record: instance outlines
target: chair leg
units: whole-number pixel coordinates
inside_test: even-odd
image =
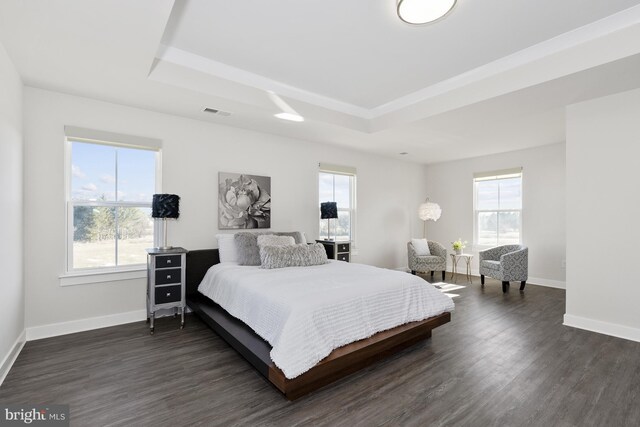
[[[481,285],[484,285],[485,283],[485,276],[483,275],[481,275]]]
[[[412,270],[411,273],[412,275],[416,275],[416,271],[414,270]]]
[[[434,272],[435,271],[431,270],[430,274],[433,279],[434,276]]]
[[[442,272],[442,281],[445,281],[446,272],[444,269]]]
[[[521,281],[520,291],[521,289],[521,291],[525,289],[526,281]]]
[[[506,293],[507,291],[507,287],[509,286],[509,282],[507,281],[503,281],[502,283],[502,287],[503,293]]]

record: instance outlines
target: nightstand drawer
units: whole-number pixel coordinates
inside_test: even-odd
[[[171,255],[167,256],[156,256],[155,259],[156,264],[156,268],[179,267],[181,266],[181,255]]]
[[[182,285],[174,285],[176,286],[171,286],[155,287],[155,304],[162,304],[180,301],[181,299],[181,295]]]
[[[350,244],[348,243],[342,243],[337,245],[338,247],[337,251],[338,253],[343,252],[349,252],[350,248]]]
[[[350,262],[349,261],[349,253],[339,253],[337,256],[337,260],[342,261]]]
[[[170,269],[156,270],[155,273],[156,276],[155,281],[156,285],[179,283],[181,282],[181,278],[182,268],[172,268]]]

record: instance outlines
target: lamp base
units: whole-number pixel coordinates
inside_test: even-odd
[[[159,250],[164,250],[162,251],[173,249],[174,247],[170,245],[167,244],[167,218],[162,218],[163,229],[162,236],[162,245],[160,246],[154,247],[154,249]]]
[[[327,236],[326,241],[332,241],[335,239],[331,237],[330,232],[330,218],[327,218],[327,224],[328,222],[327,231]]]

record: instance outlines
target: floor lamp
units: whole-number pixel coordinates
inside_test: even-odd
[[[424,237],[426,240],[426,224],[428,220],[436,221],[440,218],[442,211],[440,207],[437,203],[430,202],[428,197],[425,202],[420,205],[419,210],[419,218],[424,221]]]

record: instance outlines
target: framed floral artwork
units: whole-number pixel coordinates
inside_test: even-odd
[[[271,177],[233,173],[219,172],[219,206],[218,229],[238,229],[267,228],[271,227]]]

